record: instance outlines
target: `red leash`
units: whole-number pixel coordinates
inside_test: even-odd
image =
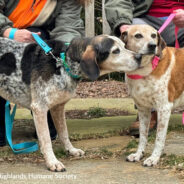
[[[173,19],[175,17],[176,13],[171,13],[173,14],[170,14],[166,21],[164,23],[160,28],[158,31],[158,33],[161,33],[170,23]],[[160,59],[158,56],[154,56],[153,60],[152,61],[152,70],[154,70],[157,66]],[[131,79],[136,80],[144,78],[145,77],[137,74],[133,75],[134,74],[130,75],[127,74],[127,78],[128,77]],[[175,28],[175,39],[176,37],[175,46],[177,48],[179,48],[179,43],[177,38],[178,30],[180,28],[176,27]],[[184,120],[183,118],[183,122],[184,124]],[[184,114],[183,115],[184,117]]]

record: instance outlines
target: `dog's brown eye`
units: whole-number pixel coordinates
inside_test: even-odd
[[[139,39],[143,37],[141,34],[137,34],[136,33],[135,38]]]
[[[156,34],[151,34],[152,39],[153,38],[156,38]]]
[[[111,52],[114,54],[119,54],[120,53],[120,49],[118,48],[114,50]]]

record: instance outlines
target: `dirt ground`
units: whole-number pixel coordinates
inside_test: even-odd
[[[121,159],[110,159],[108,160],[86,160],[64,161],[64,163],[68,169],[66,173],[53,173],[46,170],[44,164],[37,165],[33,164],[17,164],[13,165],[7,164],[2,164],[0,170],[0,180],[1,184],[62,184],[123,184],[181,184],[180,180],[166,169],[167,170],[160,170],[152,168],[147,168],[143,167],[136,163],[128,163]]]
[[[54,173],[47,170],[45,165],[43,161],[37,162],[32,162],[27,158],[26,160],[26,155],[22,155],[23,161],[14,162],[11,160],[4,162],[0,159],[0,183],[3,184],[61,184],[59,183],[68,184],[180,184],[184,183],[183,178],[177,174],[176,174],[175,170],[164,168],[165,169],[143,167],[142,162],[134,163],[130,163],[125,161],[125,156],[122,155],[118,157],[111,156],[110,158],[102,157],[89,158],[89,151],[96,151],[101,148],[108,148],[109,151],[115,152],[125,147],[132,138],[128,136],[117,136],[108,138],[93,140],[84,140],[73,142],[75,147],[81,148],[86,151],[86,156],[82,158],[76,158],[72,157],[68,158],[58,158],[63,162],[67,169],[67,171],[63,173],[58,172]],[[166,152],[175,153],[176,151],[176,141],[181,140],[181,144],[177,144],[177,150],[183,150],[183,146],[184,136],[180,134],[173,134],[173,133],[169,135],[166,145]],[[150,153],[153,144],[149,144],[148,149]]]

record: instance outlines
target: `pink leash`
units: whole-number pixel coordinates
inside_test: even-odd
[[[175,17],[176,13],[171,13],[173,14],[170,14],[166,21],[164,23],[160,28],[158,31],[158,33],[161,33],[170,23],[173,19]],[[154,70],[157,66],[160,59],[158,56],[154,56],[153,60],[152,61],[152,70]],[[133,75],[128,75],[127,73],[127,77],[130,77],[128,78],[136,80],[144,78],[145,77],[137,74]],[[175,28],[175,39],[176,37],[175,46],[177,48],[179,48],[179,43],[177,37],[178,29],[180,28],[176,27]],[[184,120],[183,118],[183,122],[184,124]]]

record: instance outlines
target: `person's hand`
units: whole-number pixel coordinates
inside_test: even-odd
[[[120,26],[120,32],[122,33],[126,31],[131,25],[124,25]]]
[[[184,28],[184,10],[180,9],[176,10],[173,12],[176,13],[175,18],[174,16],[173,22],[176,26],[180,28]]]
[[[21,42],[28,43],[35,42],[35,41],[32,35],[32,32],[29,31],[25,29],[19,29],[15,32],[14,39],[15,40],[19,42]],[[9,28],[5,30],[3,34],[3,36],[8,38],[9,36],[9,35],[11,28]],[[41,35],[41,32],[37,32],[36,34]]]

